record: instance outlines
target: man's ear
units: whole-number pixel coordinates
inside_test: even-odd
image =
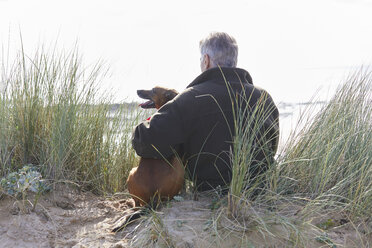
[[[203,60],[205,68],[206,68],[206,70],[211,68],[211,63],[210,58],[208,54],[205,54],[204,56],[204,60]]]

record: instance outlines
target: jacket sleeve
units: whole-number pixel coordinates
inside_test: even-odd
[[[177,146],[185,142],[185,132],[177,101],[173,101],[166,104],[153,115],[150,120],[146,120],[135,127],[132,137],[132,145],[137,154],[138,155],[145,158],[168,158],[175,153],[174,152]]]

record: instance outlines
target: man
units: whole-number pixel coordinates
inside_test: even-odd
[[[177,152],[187,163],[186,169],[190,177],[195,183],[197,190],[202,191],[211,189],[219,186],[226,186],[231,182],[232,174],[231,163],[233,147],[233,141],[236,129],[236,116],[241,108],[246,122],[255,113],[254,109],[260,102],[266,111],[262,124],[257,132],[252,134],[255,148],[259,142],[257,137],[266,137],[266,148],[253,149],[254,155],[251,161],[251,175],[259,174],[266,170],[277,149],[279,128],[278,117],[278,111],[270,96],[264,91],[254,87],[249,73],[242,69],[236,68],[237,63],[238,47],[234,38],[225,33],[211,33],[208,37],[200,42],[201,60],[200,66],[202,73],[180,94],[161,108],[148,120],[138,125],[134,130],[132,144],[138,155],[147,158],[168,158]]]

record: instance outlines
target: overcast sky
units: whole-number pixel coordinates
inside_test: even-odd
[[[59,1],[49,0],[0,0],[0,42],[4,45],[10,41],[11,47],[19,42],[19,31],[21,31],[26,52],[31,53],[39,43],[50,43],[58,40],[58,46],[68,48],[78,41],[81,53],[86,57],[87,63],[103,58],[110,66],[113,75],[105,83],[116,92],[117,101],[122,101],[127,98],[136,100],[136,90],[142,88],[150,88],[155,85],[170,87],[181,91],[200,73],[199,60],[199,41],[212,31],[224,31],[235,37],[239,46],[238,66],[249,71],[255,84],[269,91],[276,101],[297,102],[307,101],[322,85],[322,97],[331,94],[333,89],[352,69],[371,64],[372,60],[372,0],[272,0],[241,0],[231,1],[221,0],[193,1],[159,0],[155,1],[93,0],[88,1],[70,0]]]

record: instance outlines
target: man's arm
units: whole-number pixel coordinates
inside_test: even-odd
[[[177,101],[172,101],[160,108],[158,112],[153,115],[150,120],[144,121],[135,127],[132,138],[132,145],[138,155],[145,158],[168,158],[172,155],[174,155],[174,150],[177,145],[185,142],[185,131],[183,127],[183,123],[181,118],[181,114],[179,110]]]

